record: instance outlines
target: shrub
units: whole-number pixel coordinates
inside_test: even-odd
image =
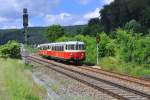
[[[115,45],[114,45],[113,41],[109,38],[110,37],[105,34],[107,33],[101,33],[100,36],[101,40],[99,44],[99,56],[101,57],[110,56],[114,56],[115,51],[114,50]]]
[[[18,43],[15,41],[9,41],[7,44],[0,46],[0,56],[4,58],[10,57],[11,58],[20,58],[21,57],[20,52],[20,47],[19,43]]]
[[[119,28],[116,32],[117,34],[116,45],[117,43],[116,55],[120,58],[127,62],[135,62],[139,64],[146,64],[144,65],[149,66],[150,62],[149,60],[150,58],[150,36],[142,36],[138,34],[134,34],[133,31],[128,32],[124,30],[120,29]]]

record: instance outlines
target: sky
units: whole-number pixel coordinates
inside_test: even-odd
[[[27,8],[28,9],[29,19],[29,27],[38,26],[49,26],[55,24],[59,24],[63,26],[87,24],[89,19],[91,18],[100,17],[99,10],[103,8],[104,5],[109,4],[114,0],[0,0],[0,29],[5,29],[20,28],[24,27],[22,25],[22,16],[23,8]]]

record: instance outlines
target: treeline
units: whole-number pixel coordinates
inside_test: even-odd
[[[139,35],[141,34],[137,34],[132,31],[127,31],[120,28],[115,31],[116,37],[117,38],[113,39],[106,34],[105,32],[99,33],[101,40],[99,44],[99,57],[101,58],[108,57],[110,56],[115,58],[119,60],[121,60],[125,62],[133,62],[137,64],[142,64],[145,66],[150,66],[150,35],[144,36]],[[58,42],[65,41],[76,41],[76,40],[80,41],[84,41],[86,45],[86,53],[87,57],[86,62],[89,62],[95,64],[96,62],[96,42],[95,38],[88,35],[84,36],[85,35],[76,35],[75,37],[69,36],[65,36],[59,37],[54,41],[60,41]]]
[[[78,33],[80,34],[94,36],[99,32],[103,32],[103,31],[107,33],[108,35],[113,37],[115,34],[115,32],[116,28],[120,27],[127,30],[131,30],[131,29],[135,32],[139,33],[143,33],[143,35],[149,34],[150,28],[150,0],[114,0],[111,4],[107,5],[104,6],[103,9],[101,9],[99,13],[100,13],[100,17],[98,18],[94,18],[90,19],[87,26],[83,29],[78,28]]]
[[[143,32],[147,32],[150,26],[150,0],[114,0],[114,2],[113,2],[109,5],[105,5],[103,9],[100,12],[101,17],[101,21],[104,26],[104,30],[107,32],[109,32],[113,30],[115,30],[115,28],[120,27],[124,27],[126,23],[132,21],[130,20],[134,20],[140,25],[140,29],[137,31]]]

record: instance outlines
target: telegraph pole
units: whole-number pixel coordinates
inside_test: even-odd
[[[28,41],[27,39],[28,37],[27,38],[28,34],[27,30],[28,26],[28,13],[27,8],[24,8],[23,11],[23,24],[24,30],[24,34],[25,38],[24,36],[25,40],[26,45]]]
[[[99,48],[100,36],[99,37],[98,32],[96,38],[96,42],[97,54],[97,66],[99,63]]]

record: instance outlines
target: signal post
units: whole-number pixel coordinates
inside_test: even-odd
[[[24,36],[26,45],[27,43],[28,39],[27,41],[28,36],[27,38],[28,33],[27,35],[28,22],[28,13],[27,8],[24,8],[23,11],[23,24],[24,30],[24,34],[25,38]]]
[[[100,36],[99,37],[98,32],[96,38],[96,42],[97,54],[97,66],[99,63],[99,48]]]

